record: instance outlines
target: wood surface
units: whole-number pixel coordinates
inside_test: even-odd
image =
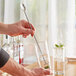
[[[74,61],[67,60],[68,62],[66,63],[66,67],[65,67],[65,76],[76,76],[76,61],[74,60]],[[35,68],[35,67],[39,67],[38,63],[34,63],[34,64],[32,64],[26,67],[26,68],[31,69]],[[0,75],[0,76],[9,76],[10,75],[4,74],[4,75]],[[61,75],[56,75],[56,76],[61,76]],[[53,76],[53,75],[50,75]],[[0,73],[2,73],[0,72]],[[42,63],[43,64],[43,63]],[[26,66],[26,65],[25,65]],[[44,65],[43,65],[44,66]]]
[[[76,76],[76,61],[72,61],[74,62],[70,61],[66,63],[65,72],[65,76]],[[27,67],[27,68],[31,69],[35,67],[39,67],[37,63],[35,63],[31,65]],[[58,76],[62,76],[60,75],[55,75]],[[53,76],[52,74],[51,76]],[[63,76],[64,76],[64,75],[63,74]]]

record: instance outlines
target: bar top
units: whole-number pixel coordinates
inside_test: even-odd
[[[67,62],[66,65],[66,73],[65,71],[66,75],[64,76],[76,76],[76,61],[72,62]],[[38,63],[34,63],[34,64],[27,66],[26,68],[32,69],[33,68],[38,67]],[[5,74],[1,76],[7,76],[5,75],[9,76],[11,75],[9,75]],[[52,74],[51,76],[53,76]],[[26,65],[25,64],[25,66],[26,66]]]

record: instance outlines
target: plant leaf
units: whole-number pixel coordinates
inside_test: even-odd
[[[59,45],[55,44],[56,47],[59,47]]]

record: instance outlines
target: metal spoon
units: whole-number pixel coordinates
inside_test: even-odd
[[[43,59],[46,65],[47,63],[45,57],[44,57],[40,47],[35,35],[34,34],[34,38],[38,47],[38,49],[39,49]],[[26,13],[26,8],[24,4],[22,2],[22,5],[24,9],[24,13],[28,22],[29,25],[32,30],[32,25],[31,27],[28,17]]]

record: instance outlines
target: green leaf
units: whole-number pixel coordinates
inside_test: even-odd
[[[56,47],[59,47],[59,45],[55,44]]]
[[[50,67],[48,66],[43,67],[46,69],[47,69]]]
[[[60,47],[61,47],[65,46],[61,44]]]

